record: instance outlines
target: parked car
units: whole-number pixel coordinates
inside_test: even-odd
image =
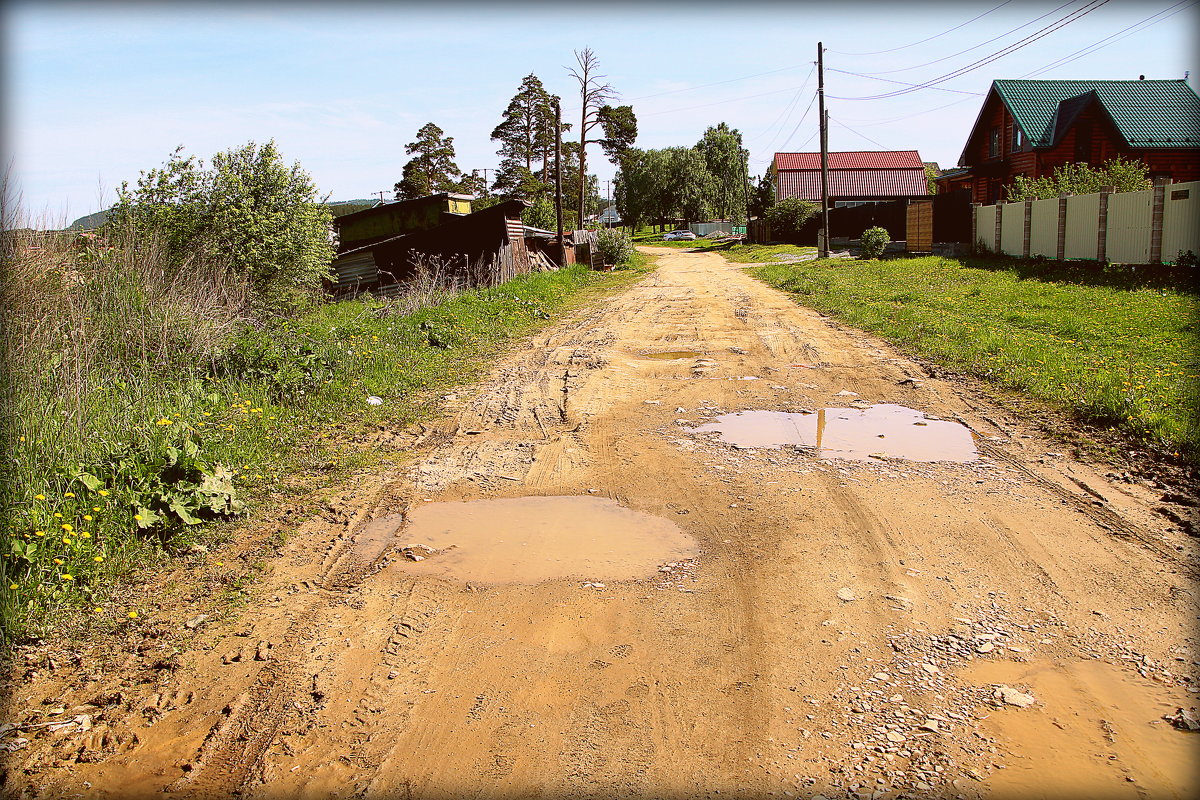
[[[690,240],[694,240],[698,237],[689,230],[676,230],[665,234],[662,237],[664,241]]]

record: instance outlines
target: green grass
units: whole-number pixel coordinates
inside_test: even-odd
[[[706,248],[705,252],[718,252],[729,260],[741,263],[765,263],[794,260],[798,257],[810,257],[815,255],[817,251],[816,247],[785,244],[728,244],[722,243]]]
[[[310,490],[315,475],[325,484],[379,459],[378,451],[355,442],[379,426],[400,427],[437,413],[441,393],[478,377],[497,353],[586,299],[633,281],[646,267],[646,257],[616,273],[594,273],[582,266],[524,276],[496,287],[425,298],[434,303],[407,313],[395,302],[365,299],[320,305],[291,319],[265,319],[250,325],[209,315],[213,287],[188,290],[199,303],[181,304],[177,282],[159,294],[141,278],[151,271],[126,270],[116,260],[94,270],[65,251],[48,256],[32,247],[33,260],[12,267],[27,280],[6,284],[6,302],[30,311],[5,323],[5,347],[14,370],[4,381],[6,453],[0,490],[7,540],[0,563],[0,604],[5,644],[89,624],[114,624],[139,609],[111,602],[122,583],[181,557],[206,562],[204,543],[227,534],[219,524],[277,492]],[[187,339],[208,327],[218,333]]]
[[[792,293],[799,303],[829,313],[852,326],[881,335],[916,355],[1060,406],[1086,422],[1115,429],[1187,462],[1200,462],[1200,357],[1195,346],[1199,303],[1189,276],[1174,279],[1144,278],[1135,273],[1106,273],[1100,266],[1056,268],[1044,264],[998,260],[961,261],[936,257],[860,261],[834,260],[756,267],[750,273],[771,285]]]

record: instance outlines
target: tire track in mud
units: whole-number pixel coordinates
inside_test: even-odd
[[[379,488],[371,503],[345,522],[346,533],[339,537],[327,553],[314,584],[316,591],[298,611],[283,636],[283,643],[272,648],[270,658],[259,672],[250,688],[225,706],[223,720],[212,728],[196,755],[188,762],[185,774],[167,787],[167,791],[185,793],[191,798],[224,798],[240,791],[247,783],[290,712],[289,700],[305,692],[301,668],[319,626],[318,616],[351,589],[378,569],[390,550],[386,537],[364,537],[376,520],[373,516],[390,487]]]

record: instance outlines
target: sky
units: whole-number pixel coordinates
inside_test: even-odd
[[[10,196],[25,223],[55,228],[112,204],[119,184],[163,163],[178,144],[206,161],[216,152],[273,139],[287,163],[297,162],[312,176],[321,194],[337,201],[391,194],[418,128],[433,121],[452,138],[461,170],[494,170],[499,160],[490,134],[525,75],[536,74],[562,101],[565,122],[579,115],[578,85],[568,73],[577,52],[590,47],[617,96],[611,103],[632,105],[638,121],[638,148],[689,146],[722,120],[743,134],[753,176],[764,172],[775,152],[819,151],[816,64],[818,41],[823,44],[830,150],[914,150],[944,168],[956,165],[992,79],[1183,79],[1196,88],[1198,0],[972,0],[968,2],[760,2],[587,2],[432,3],[190,2],[68,2],[12,0],[3,6],[3,156]],[[605,195],[615,169],[593,144],[588,161]]]

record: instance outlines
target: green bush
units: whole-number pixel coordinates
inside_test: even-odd
[[[865,230],[860,236],[862,259],[876,259],[881,257],[885,251],[887,245],[891,240],[886,229],[877,226]]]
[[[820,212],[820,206],[813,202],[793,197],[786,198],[767,211],[766,218],[774,238],[785,240],[793,238],[798,235],[805,223]]]
[[[617,229],[601,229],[598,233],[597,249],[605,264],[617,265],[628,262],[634,253],[634,246],[631,236],[623,230]]]

